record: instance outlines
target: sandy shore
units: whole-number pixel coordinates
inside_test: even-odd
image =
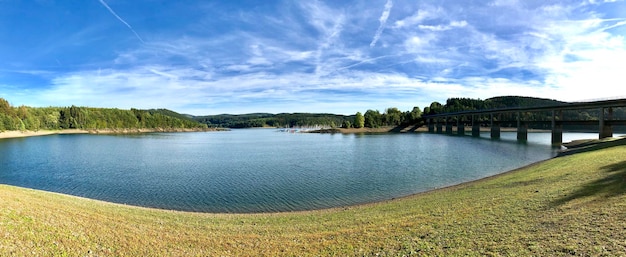
[[[8,131],[0,132],[0,139],[13,138],[31,137],[36,136],[41,136],[61,134],[130,134],[143,133],[166,132],[190,132],[213,131],[219,131],[219,129],[114,129],[92,130],[70,129],[65,129],[63,130],[50,130],[28,131]]]
[[[8,131],[0,132],[0,139],[11,138],[19,138],[24,137],[41,136],[59,134],[86,134],[90,132],[86,130],[71,129],[67,129],[69,130],[50,130],[28,131]]]

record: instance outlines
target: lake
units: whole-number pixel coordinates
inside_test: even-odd
[[[396,134],[318,134],[278,132],[274,129],[245,129],[225,132],[161,133],[134,135],[58,135],[0,140],[0,183],[67,194],[125,204],[166,209],[201,212],[220,212],[237,213],[294,211],[346,206],[395,198],[490,176],[555,156],[557,150],[550,146],[550,133],[529,133],[528,143],[516,143],[515,134],[503,132],[501,140],[490,140],[486,134],[481,138],[463,137],[422,133]],[[580,138],[596,138],[596,134],[565,134],[564,141]]]

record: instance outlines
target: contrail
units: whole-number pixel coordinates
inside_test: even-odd
[[[380,18],[379,17],[380,24],[379,28],[377,30],[371,43],[370,42],[370,47],[374,47],[380,36],[385,26],[387,20],[389,16],[391,9],[393,6],[392,0],[387,0],[386,5],[385,3],[385,8]]]
[[[115,17],[129,28],[142,43],[146,43],[144,41],[134,29],[125,21],[118,15],[115,12],[112,8],[110,8],[108,4],[103,0],[99,0],[101,4],[109,10],[111,14],[115,16]]]
[[[616,23],[610,26],[600,29],[600,31],[604,31],[618,27],[626,25],[626,20],[622,20],[622,21]]]

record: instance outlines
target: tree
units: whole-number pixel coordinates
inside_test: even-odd
[[[408,112],[408,110],[404,115],[404,119],[403,123],[408,124],[416,123],[418,121],[422,114],[422,111],[418,108],[420,107],[413,107],[412,111]]]
[[[12,130],[11,122],[10,117],[1,112],[0,113],[0,132],[7,130]]]
[[[346,120],[345,119],[342,125],[342,128],[351,128],[352,126],[351,122]]]
[[[411,116],[413,120],[419,119],[422,115],[422,113],[419,107],[415,106],[415,108],[414,106],[411,112]]]
[[[394,107],[392,108],[390,108],[386,109],[385,121],[386,125],[392,126],[396,126],[401,124],[402,120],[402,112],[398,109]]]
[[[363,128],[365,125],[365,120],[363,115],[359,112],[357,112],[355,117],[354,126],[356,128]]]
[[[443,105],[441,103],[437,102],[432,102],[430,106],[431,107],[426,107],[424,110],[424,114],[428,114],[426,115],[441,113],[443,109]]]
[[[382,123],[382,116],[378,110],[374,111],[375,110],[367,110],[364,116],[364,121],[365,127],[376,128],[380,127]]]
[[[0,114],[4,114],[10,116],[12,115],[13,111],[11,106],[8,101],[2,98],[0,98]]]

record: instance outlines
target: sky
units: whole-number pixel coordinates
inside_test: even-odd
[[[422,109],[435,101],[443,103],[451,97],[487,98],[510,95],[538,97],[567,101],[583,101],[626,97],[626,0],[442,0],[292,1],[252,1],[80,0],[64,1],[42,0],[0,0],[0,96],[15,106],[82,106],[130,109],[164,108],[193,115],[300,112],[350,114],[393,107],[406,111],[416,106]]]

